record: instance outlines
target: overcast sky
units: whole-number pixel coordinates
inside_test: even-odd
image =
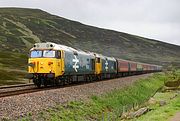
[[[119,31],[142,36],[159,40],[166,42],[175,44],[180,45],[180,0],[0,0],[0,7],[19,7],[38,8],[46,11],[53,14],[90,25]]]

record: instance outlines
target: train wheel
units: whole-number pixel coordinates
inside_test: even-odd
[[[42,87],[41,86],[41,82],[39,80],[36,85],[37,85],[38,88]]]
[[[59,78],[59,85],[62,86],[64,85],[65,77],[61,78]]]
[[[44,80],[44,87],[47,87],[48,83],[48,80]]]
[[[44,86],[45,82],[44,84],[45,80],[41,77],[39,77],[39,79],[37,81],[37,87],[40,88],[43,83]]]
[[[59,78],[55,78],[55,86],[59,86]]]
[[[39,88],[41,87],[41,80],[37,78],[34,78],[33,81],[35,85]]]
[[[42,83],[41,80],[42,79],[36,79],[35,83],[36,81],[35,85],[39,88],[40,88]]]

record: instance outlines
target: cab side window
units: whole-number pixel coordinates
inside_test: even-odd
[[[100,63],[100,58],[97,58],[96,61],[96,63]]]
[[[57,51],[57,58],[60,59],[61,59],[61,51]]]
[[[116,60],[114,63],[114,68],[116,71]]]
[[[91,59],[92,70],[95,70],[95,59]]]

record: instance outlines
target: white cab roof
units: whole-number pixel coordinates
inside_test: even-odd
[[[49,49],[58,50],[62,50],[72,52],[76,52],[80,54],[83,54],[95,56],[90,52],[87,52],[80,50],[75,49],[71,47],[69,47],[65,45],[57,44],[50,42],[46,42],[44,43],[35,43],[33,48],[30,49],[33,50],[40,50]]]

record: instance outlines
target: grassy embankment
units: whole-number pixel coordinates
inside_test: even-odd
[[[0,52],[0,85],[6,85],[13,84],[26,83],[21,79],[24,79],[26,72],[26,70],[27,66],[26,68],[27,57],[23,54],[19,53],[5,52],[7,51],[2,52],[4,51]]]
[[[154,103],[156,104],[149,105],[149,107],[151,110],[151,111],[144,115],[143,115],[140,117],[136,119],[131,120],[134,121],[169,121],[172,117],[173,116],[178,112],[180,111],[180,95],[175,91],[170,91],[172,92],[158,93],[153,97],[156,102],[165,101],[167,104],[163,106],[160,106],[159,103]],[[173,97],[175,98],[172,98]]]
[[[171,120],[169,119],[177,113],[175,112],[179,112],[180,110],[180,98],[179,91],[178,91],[180,88],[180,70],[176,71],[177,70],[173,70],[171,71],[166,73],[167,77],[168,75],[168,80],[167,80],[165,85],[168,86],[174,86],[172,87],[164,87],[163,91],[162,92],[158,92],[153,98],[155,102],[154,104],[150,104],[148,105],[150,109],[153,109],[145,115],[142,116],[136,119],[133,119],[133,121],[135,120],[140,121],[166,121]],[[162,106],[159,105],[160,100],[161,101],[163,101],[167,103],[166,105]],[[170,91],[169,89],[174,89]],[[167,91],[165,90],[168,89]]]
[[[122,89],[117,89],[113,91],[100,96],[96,96],[96,95],[92,96],[90,100],[86,102],[84,101],[74,101],[70,102],[67,104],[63,105],[59,105],[54,108],[51,108],[40,113],[37,120],[62,120],[66,121],[77,120],[106,120],[120,120],[120,116],[122,112],[132,108],[133,104],[141,104],[147,101],[159,88],[163,86],[164,82],[164,81],[168,79],[166,75],[164,74],[154,74],[154,75],[145,79],[142,79],[138,81],[134,84],[129,86]],[[30,115],[26,117],[27,120],[31,120],[32,116],[29,114]]]

